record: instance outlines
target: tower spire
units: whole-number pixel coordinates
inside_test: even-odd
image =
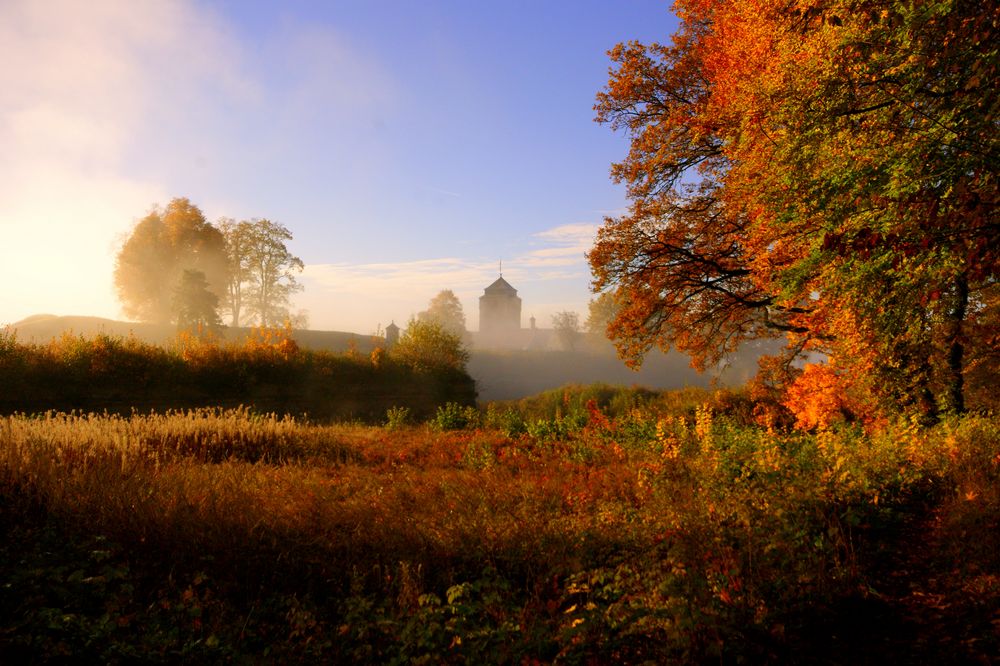
[[[499,277],[503,278],[502,277],[502,259],[500,259],[499,262]]]

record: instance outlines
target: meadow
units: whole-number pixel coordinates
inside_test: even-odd
[[[7,416],[0,424],[0,652],[9,662],[83,661],[165,663],[187,662],[444,663],[939,662],[988,661],[1000,655],[1000,423],[990,415],[950,416],[931,428],[905,419],[871,428],[844,422],[811,433],[754,423],[752,401],[744,391],[652,391],[592,386],[570,387],[517,402],[473,406],[448,402],[423,419],[401,405],[387,410],[380,424],[322,423],[242,409],[213,408],[131,415],[64,413]]]

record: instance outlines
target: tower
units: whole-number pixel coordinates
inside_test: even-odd
[[[504,280],[501,273],[500,277],[485,289],[483,294],[479,299],[479,344],[484,347],[518,347],[521,327],[521,298],[517,296],[517,290]]]
[[[385,343],[387,348],[395,345],[399,341],[400,326],[396,326],[393,320],[385,329]]]

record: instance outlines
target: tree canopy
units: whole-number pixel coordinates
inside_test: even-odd
[[[208,330],[221,326],[222,322],[218,314],[219,297],[210,290],[205,275],[201,271],[189,270],[184,270],[182,277],[174,292],[173,305],[174,318],[179,328],[186,328],[198,331]]]
[[[428,309],[419,313],[417,318],[421,321],[429,321],[437,323],[447,332],[460,337],[466,334],[466,321],[462,305],[452,290],[447,289],[439,292],[429,303]]]
[[[251,279],[249,267],[246,258],[253,235],[252,223],[244,220],[238,222],[231,218],[221,218],[216,224],[225,239],[226,257],[229,268],[226,290],[221,303],[222,309],[230,315],[230,326],[240,327],[246,304],[245,289]]]
[[[155,208],[144,218],[138,222],[118,252],[114,272],[114,283],[126,316],[140,320],[164,323],[175,321],[174,297],[186,270],[201,273],[210,292],[218,297],[224,293],[228,270],[223,235],[207,221],[200,209],[185,198],[175,198],[164,208]]]
[[[696,366],[713,363],[748,339],[787,335],[790,352],[819,351],[888,402],[933,412],[940,407],[964,410],[964,376],[996,354],[998,249],[997,172],[1000,155],[997,125],[998,3],[938,0],[915,4],[881,1],[680,0],[675,7],[682,24],[671,45],[619,44],[610,54],[615,65],[607,88],[598,95],[597,118],[627,132],[632,142],[627,157],[611,169],[614,178],[626,184],[632,202],[628,214],[606,220],[589,255],[596,290],[614,290],[621,306],[608,329],[623,355],[636,364],[652,346],[675,346],[691,355]]]
[[[291,232],[281,224],[263,218],[237,222],[228,218],[220,219],[217,226],[208,223],[200,209],[185,198],[174,198],[164,209],[156,208],[136,225],[118,252],[114,275],[115,285],[126,315],[142,321],[184,323],[193,316],[198,322],[215,323],[220,309],[229,313],[233,327],[253,321],[261,326],[276,326],[293,319],[304,319],[303,313],[293,318],[288,309],[291,295],[302,288],[294,276],[305,268],[302,260],[291,254],[286,245],[292,238]],[[209,315],[209,306],[217,314]]]
[[[238,326],[245,321],[253,321],[262,326],[275,326],[292,319],[289,309],[291,295],[302,289],[295,276],[305,268],[302,260],[291,254],[286,245],[293,237],[290,231],[281,224],[265,219],[244,220],[239,222],[226,218],[218,222],[226,241],[227,257],[230,269],[224,302],[224,306],[231,318],[231,325]]]

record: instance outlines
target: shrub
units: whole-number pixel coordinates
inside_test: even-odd
[[[510,407],[502,409],[492,402],[487,406],[487,410],[484,418],[484,426],[491,429],[498,430],[508,437],[516,437],[527,432],[526,424],[520,413],[516,410]]]
[[[829,364],[806,364],[802,372],[788,388],[784,404],[796,417],[796,427],[807,430],[827,428],[836,420],[842,420],[849,412],[844,383],[840,376]]]
[[[395,430],[403,427],[408,424],[411,418],[410,408],[395,406],[388,409],[386,413],[386,427],[390,430]]]
[[[471,406],[464,406],[453,402],[449,402],[444,405],[439,406],[431,423],[436,429],[442,431],[457,430],[478,427],[480,419],[480,415],[477,409]]]
[[[390,351],[390,357],[402,364],[422,372],[431,372],[445,370],[464,372],[469,359],[469,352],[465,349],[460,336],[447,331],[435,321],[411,319],[404,333]]]

